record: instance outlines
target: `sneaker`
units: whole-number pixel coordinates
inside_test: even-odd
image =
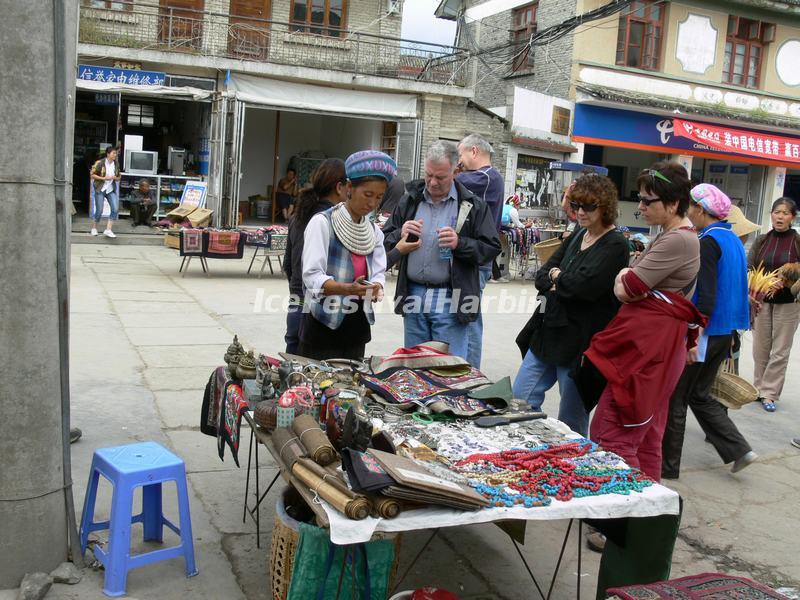
[[[800,449],[800,438],[793,438],[790,443],[791,443],[791,445],[799,449]]]
[[[510,279],[506,277],[501,277],[498,279],[493,281],[496,283],[509,283],[510,281]]]
[[[78,428],[71,428],[70,431],[70,444],[72,444],[76,442],[80,439],[82,435],[82,431]]]
[[[90,235],[93,236],[97,236],[98,234],[98,233],[97,229],[93,227],[90,232]]]
[[[104,236],[111,238],[115,238],[117,237],[112,230],[108,229],[106,229],[103,233]]]
[[[736,473],[740,471],[754,462],[758,457],[756,453],[752,451],[750,451],[735,461],[731,469],[731,473]]]

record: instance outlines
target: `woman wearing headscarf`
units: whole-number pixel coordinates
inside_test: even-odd
[[[379,204],[396,170],[396,162],[383,152],[368,150],[350,155],[345,162],[347,181],[347,200],[312,217],[305,231],[302,259],[303,283],[308,294],[309,310],[304,316],[300,334],[299,355],[319,360],[330,358],[363,358],[365,347],[371,338],[371,329],[374,319],[371,303],[382,300],[387,259],[381,230],[367,217]]]
[[[731,351],[734,330],[748,328],[750,318],[747,279],[747,262],[743,246],[726,220],[732,204],[726,194],[713,185],[701,184],[692,189],[688,216],[698,231],[701,263],[693,301],[699,310],[709,321],[700,338],[704,342],[689,351],[688,361],[670,401],[669,416],[662,444],[662,478],[677,479],[679,475],[686,419],[687,406],[691,408],[709,442],[714,446],[724,463],[733,463],[732,472],[738,472],[757,458],[751,447],[736,427],[723,406],[709,395],[720,367]]]
[[[331,208],[346,199],[346,188],[347,180],[344,161],[336,157],[325,160],[316,167],[311,177],[311,185],[301,190],[289,225],[287,241],[283,262],[283,270],[289,282],[290,300],[287,312],[286,352],[293,354],[298,353],[300,327],[302,320],[304,301],[302,258],[304,243],[304,233],[309,222],[315,214]]]
[[[780,398],[783,389],[787,367],[795,333],[800,321],[800,305],[797,301],[800,283],[793,286],[784,286],[759,307],[753,330],[754,385],[759,390],[759,398],[765,411],[774,412],[777,408],[776,403]],[[751,268],[763,267],[766,271],[777,270],[789,264],[800,263],[800,235],[791,226],[798,212],[797,204],[790,198],[784,197],[774,202],[771,212],[772,229],[755,240],[748,255],[748,263]]]
[[[647,224],[663,229],[632,266],[621,271],[615,282],[615,295],[624,304],[606,328],[593,337],[582,364],[582,371],[594,367],[606,381],[591,423],[590,438],[605,449],[621,456],[630,466],[637,468],[656,481],[660,480],[662,439],[669,409],[669,400],[685,366],[688,347],[694,347],[698,328],[707,321],[689,300],[694,291],[700,260],[697,234],[686,215],[690,200],[690,180],[684,167],[674,162],[660,162],[641,172],[637,180],[639,191],[639,209]],[[694,335],[688,336],[692,324]]]
[[[586,350],[593,335],[605,327],[617,312],[619,304],[613,293],[615,275],[628,264],[628,247],[625,239],[615,228],[618,197],[616,188],[610,179],[594,174],[587,174],[578,178],[571,190],[570,207],[575,213],[580,229],[566,240],[536,274],[535,284],[539,292],[540,304],[516,341],[523,354],[523,361],[513,385],[514,397],[526,400],[534,410],[540,410],[546,393],[558,380],[560,395],[558,418],[576,432],[588,435],[589,414],[586,410],[571,375],[582,354]]]

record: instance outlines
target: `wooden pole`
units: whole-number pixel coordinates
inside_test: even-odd
[[[276,121],[274,145],[273,176],[271,204],[272,208],[272,223],[276,222],[277,207],[276,202],[276,195],[279,170],[279,163],[280,159],[279,155],[280,137],[281,111],[276,111]]]

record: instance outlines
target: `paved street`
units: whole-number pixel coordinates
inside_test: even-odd
[[[283,349],[284,313],[253,311],[255,303],[286,292],[286,281],[278,274],[259,279],[245,275],[248,261],[209,261],[212,275],[205,277],[196,263],[185,277],[178,275],[178,252],[162,247],[72,245],[71,313],[71,372],[73,423],[85,432],[81,441],[72,447],[76,506],[81,507],[92,453],[97,447],[150,439],[167,445],[186,460],[192,498],[192,512],[199,576],[185,580],[182,561],[173,560],[132,572],[127,583],[131,598],[270,598],[268,583],[269,544],[276,494],[271,492],[262,509],[262,545],[257,550],[254,525],[241,522],[246,469],[238,469],[227,452],[225,462],[219,460],[214,439],[200,433],[198,421],[203,388],[213,367],[219,365],[234,332],[246,347],[273,354]],[[800,344],[797,340],[783,400],[777,413],[770,415],[754,404],[732,415],[762,460],[736,476],[730,474],[690,417],[681,481],[669,484],[683,495],[685,511],[672,576],[719,570],[751,577],[773,585],[800,587],[800,559],[796,537],[799,530],[800,452],[789,445],[789,439],[800,433]],[[527,573],[505,535],[493,525],[444,531],[427,550],[399,589],[429,584],[448,588],[464,599],[513,599],[534,598]],[[485,315],[484,370],[492,379],[515,374],[521,358],[513,340],[528,315],[492,313]],[[524,551],[541,585],[548,585],[566,523],[529,523]],[[367,352],[384,355],[402,344],[401,318],[382,313]],[[102,571],[93,571],[77,586],[55,585],[48,598],[101,599]],[[575,599],[577,545],[570,542],[552,598]],[[593,597],[599,556],[586,551],[580,578],[584,598]],[[416,533],[403,536],[400,573],[427,536]],[[487,288],[487,294],[532,295],[532,285],[516,282]],[[742,374],[751,375],[750,335],[745,336]],[[262,452],[261,482],[271,479],[276,470]],[[551,391],[544,409],[556,413],[557,393]],[[13,598],[10,592],[0,592],[0,599]],[[246,465],[246,446],[239,455]]]

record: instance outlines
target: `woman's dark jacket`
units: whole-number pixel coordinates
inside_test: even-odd
[[[573,367],[587,348],[593,335],[604,328],[615,315],[619,308],[619,303],[613,293],[614,281],[618,272],[629,264],[629,250],[627,242],[621,233],[613,231],[606,234],[585,251],[580,252],[580,245],[586,230],[580,230],[565,241],[548,261],[536,272],[535,283],[544,307],[540,304],[515,341],[524,356],[530,349],[542,362],[563,367]],[[552,283],[548,274],[555,266],[561,269],[555,291],[551,291]]]

